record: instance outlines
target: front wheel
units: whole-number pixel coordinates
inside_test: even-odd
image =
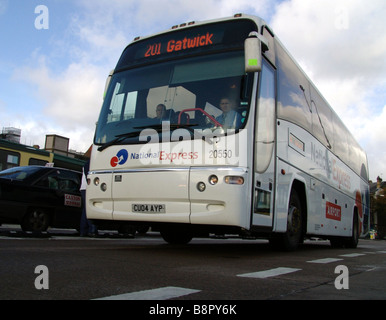
[[[291,251],[296,250],[303,240],[303,211],[301,202],[298,194],[294,189],[291,193],[288,209],[287,224],[287,230],[285,234],[275,235],[271,240],[270,238],[270,243],[277,247],[286,251]]]
[[[160,232],[163,239],[170,244],[185,244],[189,243],[192,239],[193,238],[193,234],[191,228],[187,226],[183,226],[180,225],[176,226],[170,226],[161,228]]]
[[[21,225],[23,231],[42,232],[47,230],[49,226],[50,221],[50,217],[49,215],[45,210],[37,208],[38,209],[33,209],[28,212],[26,216],[25,216]]]

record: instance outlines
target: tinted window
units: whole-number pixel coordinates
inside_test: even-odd
[[[274,138],[275,129],[274,131],[275,117],[275,76],[274,71],[264,60],[261,76],[258,106],[256,124],[257,122],[256,143],[255,141],[256,149],[255,166],[257,172],[261,173],[265,171],[269,165],[272,156],[274,144]]]
[[[340,119],[320,94],[309,81],[298,66],[294,63],[290,57],[279,44],[276,48],[278,62],[278,117],[296,124],[302,127],[308,131],[323,144],[359,175],[367,181],[368,177],[367,157],[365,153],[360,147],[351,134]]]
[[[50,189],[59,190],[70,192],[75,192],[79,190],[80,179],[78,175],[75,173],[68,171],[57,169],[48,174],[48,175],[44,177],[36,183],[37,186],[46,187]]]
[[[335,154],[344,162],[349,165],[348,141],[348,133],[345,127],[341,121],[335,113],[333,114],[334,136],[335,136],[333,149]]]
[[[18,180],[22,181],[27,179],[34,174],[40,170],[40,168],[34,167],[17,167],[5,170],[4,170],[0,172],[0,178],[4,178]]]
[[[276,51],[278,59],[278,64],[279,68],[278,75],[279,80],[278,95],[278,117],[292,122],[299,125],[305,129],[311,132],[312,122],[310,108],[311,108],[310,101],[309,82],[296,64],[292,60],[286,52],[279,46],[277,46]]]
[[[327,147],[331,149],[333,144],[334,136],[334,132],[332,124],[332,112],[330,108],[325,101],[317,91],[316,89],[311,86],[311,90],[312,122],[312,131],[315,137],[323,144]]]

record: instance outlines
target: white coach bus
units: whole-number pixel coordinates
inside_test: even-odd
[[[241,13],[229,18],[203,22],[190,22],[175,26],[168,31],[145,37],[139,37],[126,47],[110,77],[96,129],[92,154],[87,192],[87,216],[102,228],[111,225],[146,225],[160,231],[164,240],[170,243],[188,243],[194,236],[216,234],[233,234],[249,238],[267,238],[272,243],[289,250],[295,249],[307,237],[330,239],[332,245],[356,247],[360,236],[365,236],[369,228],[369,196],[367,156],[333,110],[262,19]]]

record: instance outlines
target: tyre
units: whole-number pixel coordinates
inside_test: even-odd
[[[145,234],[149,231],[150,227],[146,225],[139,225],[141,226],[137,226],[136,231],[140,234]]]
[[[191,228],[187,226],[183,226],[180,225],[176,226],[170,226],[161,228],[160,232],[163,239],[170,244],[185,244],[189,243],[192,239],[193,238],[193,234]]]
[[[337,237],[333,237],[335,238],[330,238],[330,244],[332,248],[343,248],[345,246],[344,239]]]
[[[47,230],[49,226],[50,222],[50,216],[45,210],[38,208],[29,211],[26,216],[25,216],[21,225],[23,231],[42,232]]]
[[[357,247],[359,240],[359,226],[358,215],[355,213],[354,213],[352,229],[352,236],[345,241],[345,244],[346,248],[357,248]]]
[[[124,225],[119,226],[118,231],[118,233],[122,234],[135,236],[136,232],[136,229],[134,225],[126,224],[122,224]]]
[[[297,249],[299,245],[303,242],[303,211],[301,202],[298,193],[294,190],[292,190],[291,194],[288,208],[287,225],[287,232],[283,234],[275,235],[271,240],[270,238],[270,243],[275,247],[287,251],[292,251]]]

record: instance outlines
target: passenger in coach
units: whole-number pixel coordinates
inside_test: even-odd
[[[230,99],[225,97],[220,100],[220,107],[223,113],[215,119],[221,124],[222,124],[224,130],[229,129],[237,129],[242,125],[241,116],[238,112],[235,111],[235,105],[233,101]]]

